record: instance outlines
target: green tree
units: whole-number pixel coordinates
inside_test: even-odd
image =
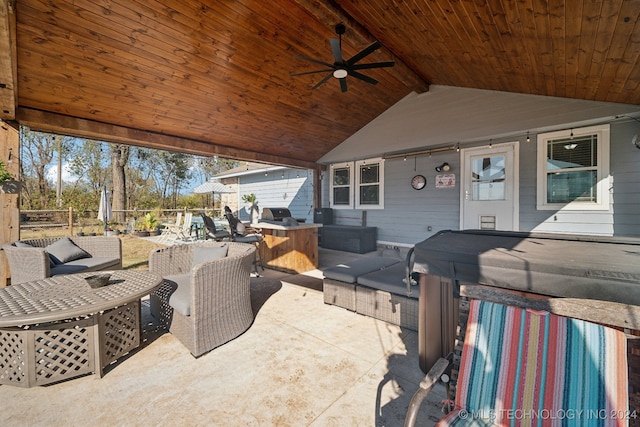
[[[187,154],[162,151],[154,151],[149,153],[149,165],[153,165],[151,172],[151,176],[155,183],[162,200],[162,207],[170,207],[175,208],[177,205],[177,198],[181,189],[188,185],[188,181],[191,177],[190,167],[192,163],[193,156]]]
[[[86,183],[94,194],[98,195],[103,187],[109,183],[111,179],[107,165],[108,165],[107,155],[104,150],[104,143],[92,140],[82,140],[70,154],[70,159],[69,166],[71,173],[81,178],[78,178]]]
[[[211,157],[196,157],[196,167],[203,175],[203,181],[207,180],[220,173],[234,168],[238,166],[240,162],[230,159],[221,158],[217,156]]]

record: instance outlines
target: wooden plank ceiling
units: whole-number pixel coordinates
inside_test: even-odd
[[[173,150],[313,168],[315,161],[412,91],[423,92],[435,84],[633,104],[640,104],[640,0],[550,0],[367,0],[235,0],[0,0],[0,47],[12,56],[0,68],[0,117],[39,129]],[[343,93],[334,77],[314,91],[310,88],[324,77],[324,73],[293,77],[289,73],[315,70],[323,67],[294,57],[300,55],[334,63],[328,38],[335,37],[334,26],[341,21],[348,28],[342,39],[343,56],[347,59],[377,39],[384,46],[361,62],[396,61],[396,67],[362,71],[380,82],[375,86],[348,76],[348,91]]]

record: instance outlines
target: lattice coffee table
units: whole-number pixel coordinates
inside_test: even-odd
[[[0,289],[0,383],[26,387],[49,384],[89,373],[95,373],[102,377],[104,368],[122,356],[140,345],[141,327],[140,299],[154,290],[162,281],[161,277],[145,271],[120,271],[113,271],[108,285],[97,289],[92,289],[83,278],[97,273],[86,273],[56,276],[46,279],[18,284]]]

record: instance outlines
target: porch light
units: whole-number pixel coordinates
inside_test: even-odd
[[[440,173],[441,172],[446,172],[450,170],[451,169],[450,165],[446,162],[445,161],[442,165],[438,166],[435,168],[436,172]]]

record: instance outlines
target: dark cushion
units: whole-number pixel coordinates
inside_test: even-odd
[[[325,269],[323,272],[325,278],[331,279],[348,283],[356,283],[358,277],[362,275],[388,267],[397,263],[401,262],[401,258],[378,256],[367,256],[362,258]]]
[[[47,246],[45,249],[48,253],[52,261],[56,264],[63,264],[69,261],[85,258],[90,258],[91,255],[78,246],[66,236]]]
[[[192,266],[194,267],[198,264],[204,262],[213,260],[223,258],[227,256],[228,249],[228,245],[225,244],[221,246],[194,246],[194,252]]]
[[[169,305],[177,312],[185,316],[190,316],[191,286],[191,273],[184,273],[186,274],[172,275],[167,276],[163,279],[177,285],[176,290],[171,295],[169,299]]]
[[[27,243],[21,241],[17,241],[12,244],[16,247],[25,247],[30,248],[35,247]]]
[[[406,294],[407,288],[403,280],[405,279],[406,271],[406,267],[404,263],[399,263],[389,267],[373,272],[359,276],[357,280],[358,284],[394,294],[398,295],[407,296],[418,300],[419,293],[415,287],[410,296]]]

